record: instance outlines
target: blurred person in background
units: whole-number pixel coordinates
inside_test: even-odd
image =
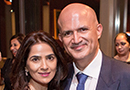
[[[1,77],[3,78],[5,86],[4,90],[11,90],[11,85],[9,77],[10,79],[10,73],[12,68],[12,64],[14,63],[17,52],[20,47],[23,40],[25,36],[25,35],[20,33],[18,34],[17,34],[11,37],[10,42],[9,40],[11,55],[12,53],[12,58],[8,58],[5,63],[2,69],[1,70]]]
[[[128,34],[124,32],[120,32],[122,33],[118,33],[115,38],[114,43],[115,41],[115,46],[117,54],[113,57],[116,59],[127,63],[130,63],[130,36],[128,36]]]

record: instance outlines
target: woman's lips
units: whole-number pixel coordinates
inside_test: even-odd
[[[17,51],[12,51],[13,55],[16,55]]]
[[[45,77],[49,76],[50,72],[45,72],[47,73],[39,73],[41,76]]]

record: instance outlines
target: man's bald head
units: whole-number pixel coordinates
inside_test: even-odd
[[[96,14],[94,10],[90,7],[84,4],[78,3],[74,3],[70,4],[64,8],[61,12],[59,16],[58,21],[59,29],[61,25],[62,27],[63,22],[67,22],[69,20],[75,19],[76,18],[80,16],[81,16],[81,17],[85,15],[86,17],[90,17],[91,21],[96,22],[94,23],[98,24],[98,22]]]

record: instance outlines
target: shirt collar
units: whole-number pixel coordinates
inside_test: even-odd
[[[99,48],[97,55],[96,56],[90,64],[82,71],[79,70],[76,66],[74,62],[73,63],[75,73],[73,74],[75,75],[79,72],[83,73],[89,76],[90,77],[97,78],[98,79],[101,67],[102,59],[102,54],[100,49]]]

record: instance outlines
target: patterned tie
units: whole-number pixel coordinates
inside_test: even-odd
[[[82,73],[77,73],[76,76],[78,80],[78,82],[79,82],[76,90],[84,90],[84,85],[86,80],[88,76]]]

